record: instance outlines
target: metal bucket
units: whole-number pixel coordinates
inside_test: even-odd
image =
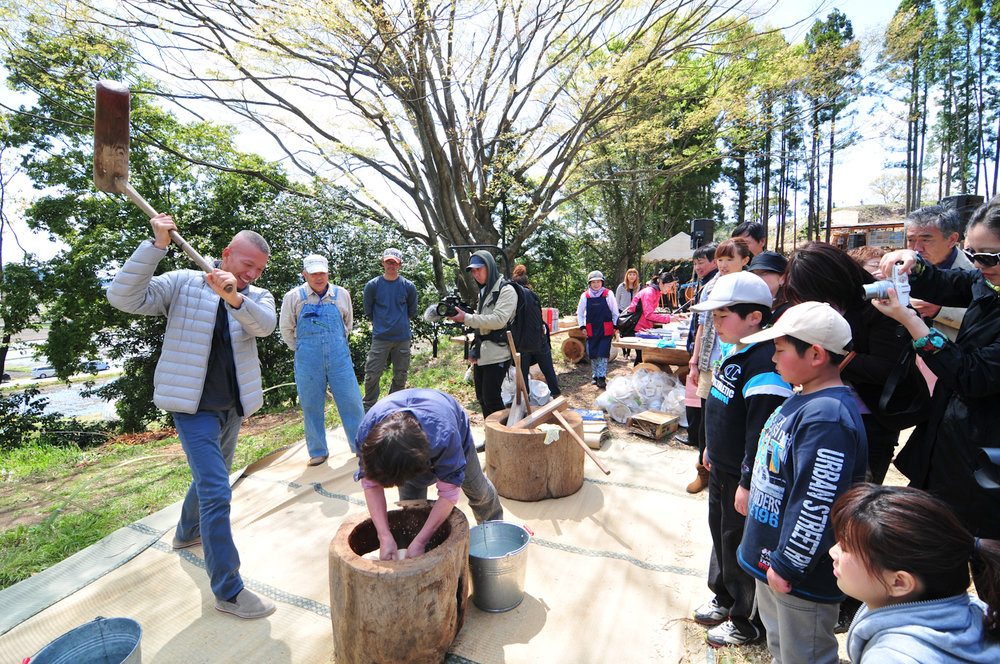
[[[487,521],[470,529],[469,565],[472,587],[472,599],[477,607],[486,612],[504,612],[517,607],[523,599],[527,549],[531,535],[523,526],[503,521]]]
[[[140,643],[142,631],[138,622],[129,618],[120,617],[110,618],[97,617],[92,621],[77,627],[52,641],[30,660],[31,664],[139,664],[141,660]]]

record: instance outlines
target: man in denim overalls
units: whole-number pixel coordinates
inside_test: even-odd
[[[347,340],[353,325],[353,312],[351,299],[347,289],[330,284],[328,262],[324,256],[314,254],[305,257],[303,277],[307,284],[291,289],[283,298],[279,324],[280,333],[285,343],[295,351],[295,379],[299,400],[303,413],[306,442],[310,458],[308,466],[316,466],[325,462],[329,454],[326,441],[325,406],[327,385],[334,398],[351,451],[356,452],[357,431],[364,414],[361,395],[351,358]]]

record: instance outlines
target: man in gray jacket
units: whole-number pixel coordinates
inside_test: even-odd
[[[169,216],[161,214],[151,220],[155,239],[143,241],[118,273],[108,290],[108,301],[118,309],[130,313],[168,317],[161,355],[154,374],[154,404],[171,413],[193,477],[172,543],[175,549],[202,544],[216,609],[247,619],[265,617],[276,610],[273,602],[246,589],[238,571],[240,563],[231,532],[229,476],[241,421],[263,405],[260,367],[255,338],[269,335],[277,325],[273,296],[266,290],[249,285],[264,271],[269,255],[269,244],[254,231],[240,231],[225,249],[212,274],[191,270],[179,270],[152,276],[170,243],[169,230],[177,228]]]

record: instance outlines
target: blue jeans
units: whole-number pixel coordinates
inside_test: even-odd
[[[333,396],[351,452],[357,453],[357,444],[363,441],[356,441],[357,433],[365,412],[362,405],[361,395],[349,353],[338,353],[333,349],[323,349],[329,351],[312,354],[298,346],[295,356],[295,380],[300,404],[303,414],[305,439],[310,457],[327,456],[329,452],[326,440],[325,410],[327,386]]]
[[[233,408],[225,411],[199,411],[194,414],[173,412],[172,416],[193,477],[192,482],[182,505],[181,515],[176,531],[177,538],[183,541],[193,540],[200,535],[213,593],[218,599],[229,600],[245,587],[239,574],[240,560],[233,540],[230,519],[231,490],[229,476],[242,419]]]

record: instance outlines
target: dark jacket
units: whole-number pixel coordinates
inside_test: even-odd
[[[886,428],[897,431],[903,427],[896,426],[878,410],[879,401],[887,381],[902,352],[912,343],[910,337],[896,321],[882,314],[868,302],[862,302],[843,313],[852,330],[852,348],[856,354],[841,373],[843,380],[851,386],[874,417]],[[915,364],[911,363],[907,375],[902,379],[900,389],[912,388],[914,392],[922,392],[913,395],[913,399],[921,397],[926,400],[926,383]]]
[[[912,481],[910,485],[933,492],[948,503],[975,536],[1000,538],[1000,495],[990,493],[979,487],[974,478],[977,451],[982,447],[996,444],[1000,430],[1000,296],[977,271],[941,270],[921,261],[921,272],[911,276],[912,296],[947,306],[964,306],[968,308],[955,342],[947,342],[935,352],[917,350],[937,379],[928,421],[916,429],[905,450],[900,453],[897,465]]]

